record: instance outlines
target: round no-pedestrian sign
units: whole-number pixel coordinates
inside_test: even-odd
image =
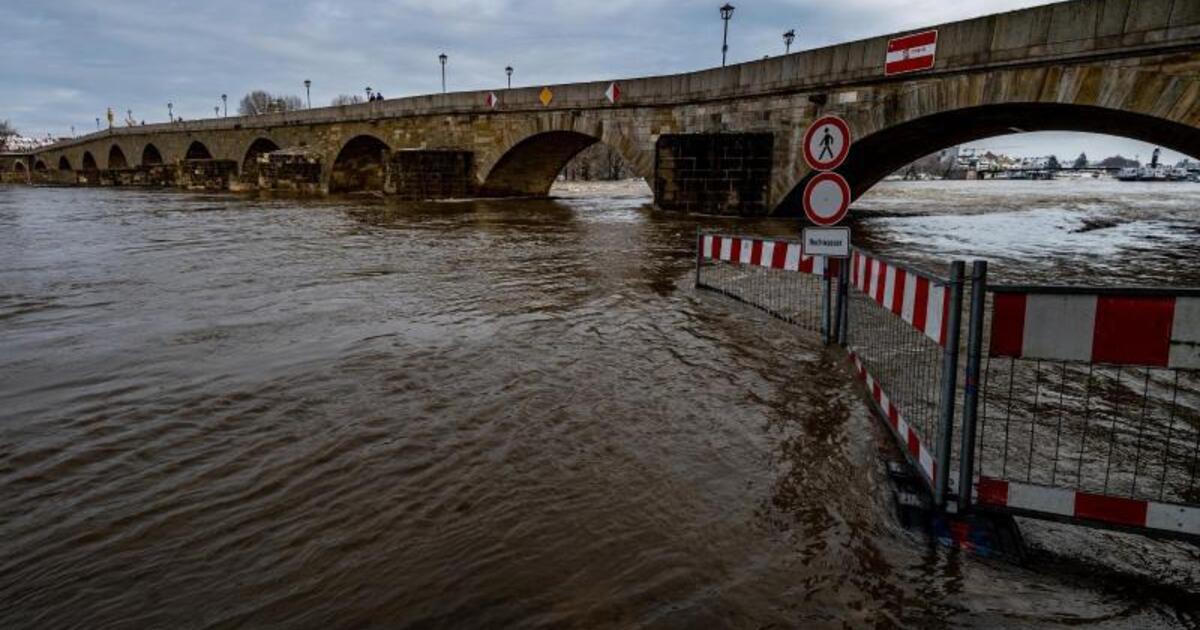
[[[832,226],[842,221],[846,216],[849,208],[851,195],[850,187],[844,177],[834,172],[822,172],[813,176],[805,186],[803,194],[803,205],[806,216],[813,223],[820,226]]]
[[[848,154],[852,141],[849,125],[841,117],[829,115],[818,119],[811,124],[805,134],[803,141],[804,157],[809,166],[816,170],[833,170],[844,162]]]

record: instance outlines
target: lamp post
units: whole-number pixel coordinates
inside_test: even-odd
[[[790,54],[790,47],[795,39],[795,32],[793,28],[783,34],[783,39],[785,43],[785,54]]]
[[[446,92],[446,65],[448,57],[444,52],[438,56],[441,66],[442,91],[444,95]]]
[[[505,72],[507,77],[507,87],[511,90],[511,81],[514,70],[511,65],[505,68]]]
[[[220,115],[221,109],[219,105],[215,106],[214,107],[214,117],[220,117]]]
[[[71,134],[73,138],[76,137],[77,137],[76,130],[74,125],[71,125]]]
[[[96,122],[96,126],[97,130],[100,130],[100,119],[98,116],[95,120]]]
[[[228,109],[227,104],[228,98],[227,94],[222,94],[221,97],[224,114],[224,117],[228,117]]]
[[[174,121],[173,114],[173,103],[169,101],[167,105],[168,109],[169,117],[169,121],[173,122]]]
[[[307,108],[311,109],[311,80],[304,80],[304,85],[306,90],[306,94]]]
[[[367,101],[370,102],[372,97],[372,88],[368,86],[365,90],[367,97]]]
[[[735,7],[728,3],[727,3],[719,8],[721,18],[724,23],[724,29],[722,51],[722,67],[726,66],[726,59],[728,48],[727,42],[729,22],[733,14]]]

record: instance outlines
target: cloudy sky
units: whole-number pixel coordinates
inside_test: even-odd
[[[514,85],[529,85],[684,72],[719,65],[721,30],[716,1],[669,0],[63,0],[0,0],[0,25],[6,45],[0,63],[0,119],[8,119],[26,135],[68,135],[73,124],[80,133],[92,128],[108,107],[147,122],[167,119],[167,101],[174,102],[176,114],[190,120],[210,116],[223,92],[234,102],[253,88],[303,96],[303,80],[311,78],[313,105],[327,105],[337,94],[360,94],[369,85],[391,98],[440,90],[438,53],[449,54],[448,79],[451,91],[502,86],[505,65],[515,66]],[[794,49],[818,47],[953,20],[1048,3],[1035,0],[732,0],[737,7],[730,29],[731,61],[751,60],[783,52],[781,32],[794,27],[799,37]],[[1085,134],[1044,133],[998,138],[979,145],[1020,155],[1075,155],[1084,150],[1094,158],[1116,153],[1148,155],[1152,148],[1141,143]]]

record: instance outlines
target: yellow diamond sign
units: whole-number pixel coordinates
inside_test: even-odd
[[[553,93],[548,87],[544,87],[542,91],[540,92],[539,99],[544,106],[548,106],[553,99]]]

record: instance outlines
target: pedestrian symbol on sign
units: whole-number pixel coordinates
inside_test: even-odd
[[[831,159],[835,158],[832,148],[834,140],[832,135],[828,127],[824,127],[824,134],[820,142],[821,146],[821,151],[819,156],[819,160]]]

